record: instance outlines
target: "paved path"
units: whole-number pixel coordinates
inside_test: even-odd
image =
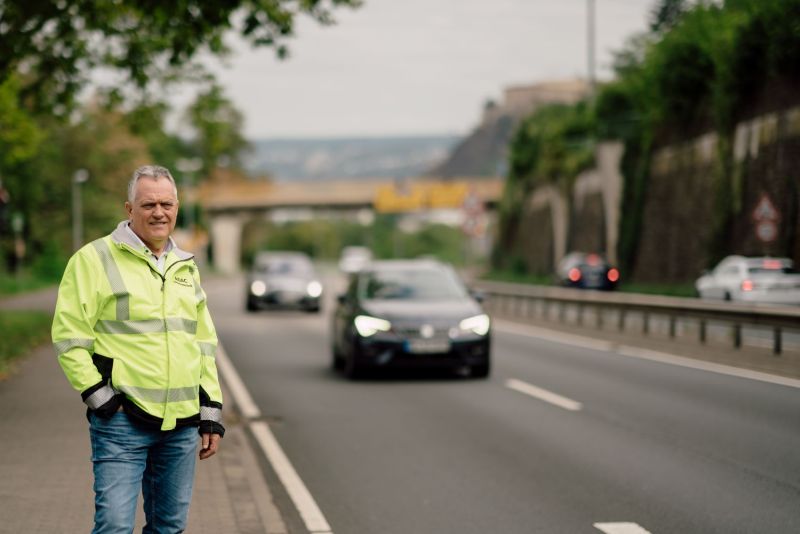
[[[9,378],[0,382],[0,417],[5,433],[0,461],[0,533],[19,534],[88,533],[92,528],[93,500],[88,424],[80,397],[69,385],[61,370],[51,346],[46,345],[36,350],[28,357],[17,361]],[[194,534],[283,534],[286,529],[262,475],[258,462],[227,395],[226,400],[226,435],[216,456],[197,463],[197,475],[187,532]],[[39,309],[52,311],[54,304],[54,288],[0,301],[0,309]],[[137,530],[144,524],[140,509]]]

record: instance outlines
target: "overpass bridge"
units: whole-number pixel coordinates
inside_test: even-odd
[[[344,219],[371,221],[376,213],[399,213],[411,217],[438,212],[448,212],[453,220],[470,218],[475,205],[493,211],[502,194],[504,179],[495,177],[467,177],[443,180],[426,178],[337,180],[280,182],[226,179],[205,181],[193,195],[204,210],[209,223],[211,249],[214,265],[222,273],[238,272],[241,254],[242,231],[249,222],[257,220],[270,220],[278,223],[295,220],[324,219]]]

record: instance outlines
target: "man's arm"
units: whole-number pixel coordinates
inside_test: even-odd
[[[195,268],[195,281],[198,297],[198,324],[196,336],[196,340],[200,350],[202,361],[202,367],[200,383],[200,425],[199,429],[202,439],[202,448],[199,458],[204,459],[211,456],[216,452],[218,440],[224,435],[225,431],[222,421],[222,394],[215,360],[218,341],[215,329],[207,305],[207,297],[200,284],[199,274]]]
[[[92,249],[84,249],[74,255],[70,260],[61,281],[51,334],[59,362],[72,387],[81,393],[82,398],[89,408],[102,416],[111,416],[117,409],[120,403],[114,391],[96,368],[92,360],[95,340],[94,327],[99,310],[96,285],[101,278],[91,263]]]

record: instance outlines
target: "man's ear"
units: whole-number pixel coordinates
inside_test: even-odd
[[[133,207],[130,202],[126,201],[125,204],[125,209],[129,217],[129,219],[132,214],[132,209]]]

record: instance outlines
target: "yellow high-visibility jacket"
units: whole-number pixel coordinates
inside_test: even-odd
[[[60,364],[72,386],[79,391],[90,410],[97,410],[113,401],[121,402],[127,414],[136,421],[164,430],[192,424],[223,435],[224,429],[221,424],[222,397],[215,360],[217,337],[207,306],[206,294],[201,287],[199,273],[192,254],[174,247],[167,254],[163,275],[149,259],[151,253],[130,235],[124,220],[110,235],[86,245],[71,257],[61,282],[52,330],[52,338]]]

